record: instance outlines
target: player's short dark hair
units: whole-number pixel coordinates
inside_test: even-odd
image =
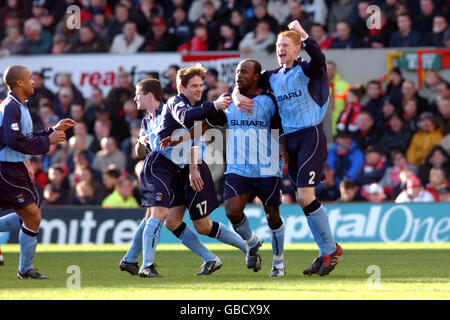
[[[159,80],[153,78],[149,78],[140,81],[136,86],[141,88],[144,95],[148,95],[146,94],[151,93],[157,101],[161,101],[162,99],[163,94],[163,90],[159,81]]]
[[[23,74],[26,69],[26,67],[18,65],[14,65],[7,68],[3,76],[3,81],[6,87],[10,90],[14,89],[16,86],[16,82],[19,80],[23,79]]]
[[[255,59],[247,58],[243,60],[242,59],[241,63],[244,62],[249,62],[253,63],[254,67],[254,74],[261,74],[262,68],[261,64],[256,60]]]
[[[185,88],[186,88],[189,82],[193,77],[198,76],[203,80],[205,79],[206,73],[206,69],[199,63],[197,63],[191,66],[182,68],[178,70],[177,75],[177,88],[180,84]]]

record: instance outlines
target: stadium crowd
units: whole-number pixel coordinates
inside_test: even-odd
[[[450,47],[450,17],[449,2],[443,0],[269,0],[87,0],[1,0],[0,5],[0,55],[29,54],[54,54],[100,52],[125,53],[167,51],[188,52],[192,51],[237,50],[248,53],[254,50],[274,50],[275,35],[281,30],[287,29],[288,22],[298,20],[305,29],[320,45],[321,49],[350,48],[414,47],[420,46]],[[65,15],[70,5],[77,5],[80,9],[80,31],[70,28],[70,15]],[[367,8],[375,4],[380,10],[380,25],[369,29],[367,20],[373,11]]]
[[[414,0],[405,2],[397,0],[361,1],[351,0],[259,1],[181,0],[163,1],[141,0],[106,1],[102,0],[76,1],[36,0],[32,1],[9,0],[0,2],[1,43],[0,55],[23,54],[109,52],[120,53],[129,52],[225,50],[240,50],[248,54],[252,50],[273,50],[277,32],[285,28],[286,22],[298,19],[323,48],[336,48],[404,46],[450,46],[450,38],[448,1]],[[318,198],[323,202],[450,201],[450,84],[434,70],[428,71],[423,86],[419,91],[414,82],[403,79],[401,68],[393,68],[386,82],[374,80],[356,88],[340,77],[337,64],[329,60],[327,67],[332,97],[331,102],[334,141],[329,150],[326,166],[326,178],[316,189]],[[133,100],[135,89],[126,71],[118,73],[116,86],[107,92],[94,87],[89,97],[84,96],[66,73],[57,76],[58,91],[52,91],[45,87],[42,75],[34,71],[35,93],[28,103],[36,131],[52,125],[68,116],[77,122],[75,129],[67,131],[68,143],[52,146],[45,156],[31,158],[44,205],[101,205],[105,207],[139,207],[138,174],[142,162],[136,158],[133,147],[138,137],[142,116]],[[210,69],[205,80],[204,100],[211,100],[230,89],[214,69]],[[378,4],[382,10],[382,27],[379,31],[366,29],[366,8],[371,4]],[[64,16],[67,7],[73,4],[80,6],[82,25],[80,31],[68,29]],[[176,94],[175,77],[179,66],[168,67],[165,77],[170,80],[164,89],[164,101]],[[283,203],[292,203],[295,198],[295,188],[283,170]],[[211,171],[217,183],[219,200],[221,199],[224,166],[215,166]],[[159,77],[150,73],[147,77]]]

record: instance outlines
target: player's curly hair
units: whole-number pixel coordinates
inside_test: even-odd
[[[193,77],[198,76],[203,80],[205,79],[207,70],[199,63],[197,63],[191,66],[182,68],[178,70],[176,80],[177,84],[177,88],[181,85],[185,88],[186,88],[189,82]]]

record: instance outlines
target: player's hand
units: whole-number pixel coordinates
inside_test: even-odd
[[[216,107],[218,110],[222,110],[227,109],[231,102],[231,97],[226,95],[225,93],[223,94],[221,94],[218,99],[214,102]]]
[[[138,137],[137,142],[138,142],[144,146],[149,145],[150,143],[150,136],[151,135],[148,134]]]
[[[242,112],[247,113],[252,113],[253,109],[253,100],[241,94],[235,89],[232,94],[232,99],[237,108]]]
[[[77,123],[73,120],[69,118],[68,118],[60,120],[54,127],[53,126],[54,130],[65,131],[70,128],[74,127],[76,124]]]
[[[48,136],[50,141],[50,144],[56,144],[62,142],[66,140],[66,135],[64,131],[60,130],[56,130]]]
[[[299,34],[301,38],[306,38],[308,35],[301,25],[298,20],[291,21],[288,25],[289,30],[293,30]]]
[[[183,136],[179,136],[178,138],[173,138],[174,140],[173,139],[172,141],[172,136],[170,136],[163,138],[160,142],[160,148],[163,149],[167,146],[175,146],[182,142],[183,140]]]
[[[197,165],[190,165],[189,168],[189,176],[190,186],[194,191],[199,192],[203,189],[204,184],[198,169]]]

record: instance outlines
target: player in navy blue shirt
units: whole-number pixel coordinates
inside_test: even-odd
[[[20,255],[17,275],[19,279],[48,279],[33,268],[32,264],[36,248],[38,231],[41,220],[41,213],[39,197],[34,184],[34,173],[29,162],[30,155],[38,155],[48,152],[49,146],[66,140],[66,136],[64,131],[74,126],[75,122],[70,119],[63,119],[54,126],[39,132],[33,132],[31,115],[26,105],[26,101],[34,92],[34,84],[29,70],[22,66],[9,66],[4,74],[3,80],[8,90],[8,96],[0,105],[0,208],[5,209],[14,209],[15,212],[0,218],[0,231],[9,231],[20,228],[19,235]]]
[[[245,252],[245,242],[223,225],[209,220],[209,215],[218,205],[210,172],[207,165],[203,162],[196,165],[191,157],[191,146],[186,147],[162,149],[158,146],[160,139],[171,134],[177,129],[186,128],[195,120],[204,118],[219,111],[215,108],[224,108],[228,106],[230,98],[226,99],[220,98],[213,103],[207,103],[197,106],[195,102],[200,101],[203,83],[203,68],[195,66],[190,68],[184,68],[178,71],[182,76],[186,72],[188,76],[187,83],[179,83],[179,89],[182,93],[169,100],[162,110],[161,115],[156,116],[155,111],[162,97],[162,90],[159,84],[159,90],[146,86],[147,80],[138,84],[135,98],[138,108],[147,110],[148,114],[143,120],[141,135],[135,150],[140,158],[148,151],[140,178],[142,205],[147,208],[146,216],[137,230],[131,247],[120,264],[120,268],[133,274],[137,274],[137,259],[142,248],[143,254],[143,264],[141,269],[138,273],[141,277],[159,277],[154,265],[154,256],[162,223],[180,239],[182,243],[202,258],[204,262],[200,275],[208,275],[221,267],[221,260],[200,243],[195,233],[183,222],[184,213],[187,207],[194,225],[198,232],[216,238],[221,241],[236,246]],[[200,182],[204,184],[204,188],[192,188]],[[143,241],[140,248],[140,237]]]
[[[334,240],[329,223],[326,210],[315,196],[315,186],[324,178],[324,164],[327,153],[327,143],[321,124],[329,103],[329,87],[326,70],[325,56],[316,42],[307,34],[298,21],[294,20],[288,26],[290,30],[282,32],[278,35],[276,46],[277,57],[280,68],[263,73],[263,78],[274,93],[278,104],[286,141],[283,158],[288,164],[288,175],[297,188],[297,201],[305,214],[310,229],[319,248],[319,255],[303,273],[309,275],[317,273],[322,276],[329,274],[335,267],[342,252],[342,248]],[[237,88],[233,94],[233,99],[244,112],[251,110],[253,101],[240,95]],[[311,60],[305,61],[298,57],[302,43]]]

